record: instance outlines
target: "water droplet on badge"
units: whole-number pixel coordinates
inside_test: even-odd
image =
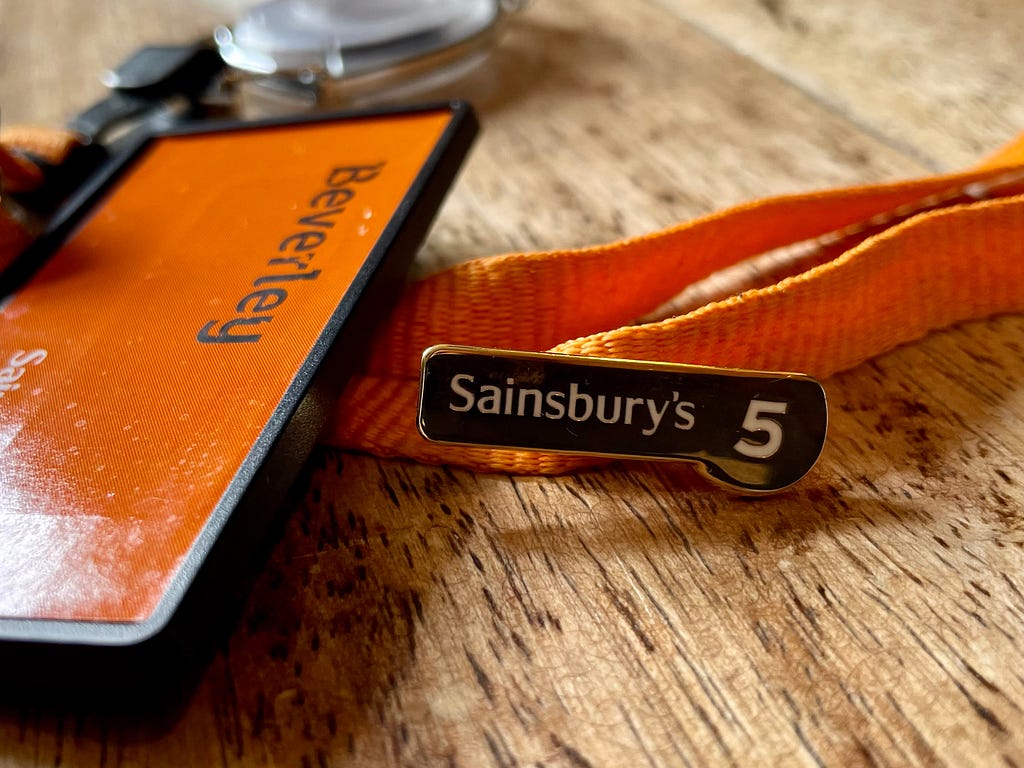
[[[362,212],[362,218],[368,220],[373,217],[373,210],[370,208],[364,208]]]
[[[79,420],[75,422],[75,427],[80,429],[85,427],[87,424],[87,420],[83,419]]]

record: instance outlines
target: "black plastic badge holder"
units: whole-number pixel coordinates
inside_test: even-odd
[[[0,615],[0,701],[13,691],[66,689],[108,692],[157,686],[193,669],[226,629],[224,617],[234,617],[268,545],[268,537],[334,403],[376,325],[395,303],[409,266],[476,135],[477,124],[471,109],[462,102],[402,110],[321,115],[306,118],[245,123],[198,123],[146,138],[132,151],[108,164],[58,213],[50,230],[5,272],[0,283],[0,354],[6,359],[11,347],[22,352],[51,342],[29,339],[21,325],[25,313],[12,320],[10,313],[25,296],[48,296],[67,287],[66,276],[88,268],[88,259],[54,275],[69,247],[81,261],[77,237],[100,219],[119,189],[151,166],[155,147],[210,137],[240,137],[297,126],[366,125],[380,134],[378,123],[444,115],[445,124],[345,290],[334,296],[332,308],[308,345],[281,396],[212,508],[199,514],[208,516],[149,614],[137,621]],[[288,304],[277,303],[273,322],[258,319],[286,292],[295,309],[311,295],[299,293],[312,283],[309,269],[288,279],[262,275],[244,253],[238,255],[238,301],[202,307],[211,317],[207,337],[221,335],[223,360],[247,344],[233,337],[254,336],[287,321]],[[62,385],[45,377],[58,372],[63,346],[54,341],[43,364],[26,366],[22,387],[0,402],[0,425],[22,417],[28,425],[35,416],[24,409],[34,393],[41,398]],[[158,371],[141,367],[111,375],[133,383],[134,391],[125,400],[145,394],[147,377],[180,375],[171,366]],[[297,246],[312,244],[319,236],[285,242],[287,231],[272,246],[292,249],[280,258],[304,255]],[[337,157],[387,163],[388,157],[363,158],[355,146],[338,147]],[[175,279],[173,264],[161,264],[156,279]],[[0,588],[8,591],[7,605],[16,605],[14,580]],[[336,231],[321,213],[320,225],[331,237]],[[10,495],[6,477],[0,471],[0,495]],[[243,318],[237,325],[230,324],[228,310]],[[218,221],[218,227],[242,226],[236,221]],[[194,341],[204,328],[188,327]],[[18,520],[1,507],[11,526]],[[60,374],[75,377],[77,368],[69,368]],[[381,215],[380,206],[363,214]],[[340,204],[343,194],[325,201]]]

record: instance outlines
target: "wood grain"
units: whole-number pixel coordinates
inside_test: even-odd
[[[874,0],[857,3],[812,3],[787,0],[658,0],[660,5],[809,92],[867,130],[881,136],[938,170],[968,164],[1024,126],[1024,105],[1017,75],[1019,42],[1024,31],[1024,6],[1011,0],[982,0],[965,4],[950,0],[911,0],[895,4]]]
[[[0,705],[0,766],[267,765],[313,766],[1024,765],[1024,361],[1024,319],[1014,316],[973,323],[937,334],[826,382],[832,412],[829,442],[819,467],[795,489],[771,498],[745,500],[705,486],[685,467],[635,463],[554,479],[485,475],[318,449],[303,495],[250,598],[243,619],[183,707],[170,715],[114,715],[89,707]],[[689,3],[686,17],[662,3],[538,2],[511,29],[496,60],[500,96],[485,103],[483,136],[421,255],[418,270],[485,253],[586,244],[642,232],[758,195],[919,174],[930,165],[959,163],[969,147],[993,144],[1013,132],[965,120],[938,144],[894,84],[879,85],[904,123],[899,134],[827,104],[795,76],[706,34],[717,18],[711,4]],[[3,119],[57,121],[101,92],[86,77],[147,39],[187,38],[208,27],[209,6],[131,3],[5,2],[0,5]],[[927,22],[896,13],[887,28],[889,43],[921,56]],[[813,75],[830,47],[809,23],[810,57],[786,65]],[[1002,60],[986,46],[974,48],[971,71],[997,82]],[[849,78],[864,62],[837,56]],[[861,5],[848,1],[831,5],[859,18]]]

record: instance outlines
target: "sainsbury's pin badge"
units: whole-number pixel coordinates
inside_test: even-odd
[[[826,394],[817,380],[801,374],[767,372],[453,346],[435,346],[423,353],[418,425],[425,438],[446,443],[646,459],[679,460],[694,463],[703,475],[718,483],[743,492],[773,492],[795,483],[813,467],[823,447],[827,428]]]

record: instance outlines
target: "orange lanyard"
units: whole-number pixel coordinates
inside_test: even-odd
[[[801,372],[823,378],[945,326],[968,319],[1024,310],[1024,135],[975,170],[898,183],[856,187],[757,200],[642,237],[585,249],[495,256],[460,264],[412,285],[373,341],[365,369],[350,382],[321,441],[332,445],[488,471],[554,474],[603,463],[598,457],[444,445],[427,442],[417,433],[416,416],[420,355],[433,344],[458,344],[612,358]],[[632,324],[697,280],[768,251],[807,240],[818,253],[817,265],[776,282],[657,322]]]

